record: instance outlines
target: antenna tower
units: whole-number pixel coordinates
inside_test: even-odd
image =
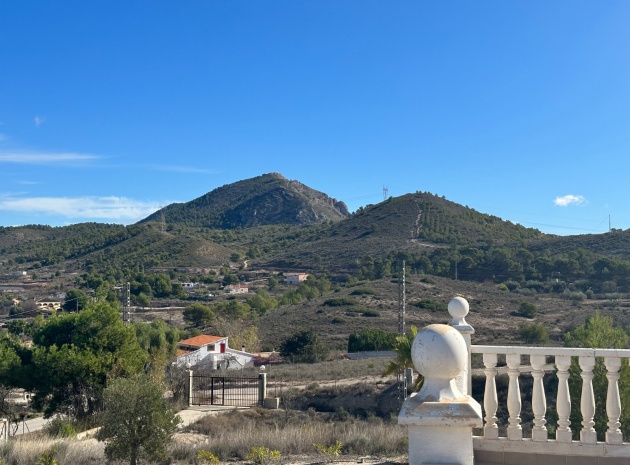
[[[389,194],[388,193],[388,187],[384,185],[383,186],[383,199],[384,201],[387,200]]]

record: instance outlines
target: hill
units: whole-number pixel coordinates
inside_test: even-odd
[[[277,173],[271,173],[220,187],[198,198],[186,203],[169,205],[140,222],[157,221],[164,221],[169,224],[183,224],[189,226],[226,229],[245,228],[273,224],[289,224],[304,225],[343,220],[349,215],[346,205],[297,181],[290,180]]]

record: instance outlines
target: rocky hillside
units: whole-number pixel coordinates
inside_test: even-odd
[[[336,200],[297,181],[288,179],[277,173],[271,173],[220,187],[190,202],[170,205],[141,221],[164,221],[169,224],[183,224],[189,226],[226,229],[245,228],[274,224],[307,225],[342,220],[350,214],[344,203]]]

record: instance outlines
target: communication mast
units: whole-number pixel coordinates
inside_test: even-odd
[[[383,186],[383,199],[384,201],[387,200],[388,196],[388,187],[384,185]]]

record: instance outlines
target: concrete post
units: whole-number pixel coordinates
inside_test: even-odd
[[[0,437],[0,441],[5,443],[8,441],[9,431],[9,423],[7,419],[0,419],[0,422],[2,430]]]
[[[193,404],[193,370],[189,368],[188,373],[188,406],[192,406]]]
[[[267,396],[267,373],[261,372],[258,377],[259,381],[258,388],[259,404],[264,407],[264,403]]]
[[[468,395],[472,395],[472,388],[471,377],[472,373],[471,362],[471,337],[475,332],[474,328],[467,323],[465,319],[469,312],[469,305],[466,299],[459,297],[455,297],[448,303],[448,310],[453,320],[448,324],[459,331],[465,339],[468,356],[465,370],[455,379],[460,392]]]
[[[409,448],[409,465],[447,464],[452,465],[473,465],[473,445],[472,428],[482,426],[481,406],[469,396],[461,393],[457,386],[456,379],[462,372],[466,366],[468,355],[464,338],[456,329],[446,325],[429,325],[419,332],[412,345],[412,359],[415,367],[424,377],[423,387],[417,395],[410,397],[404,402],[398,417],[398,424],[408,426]]]

